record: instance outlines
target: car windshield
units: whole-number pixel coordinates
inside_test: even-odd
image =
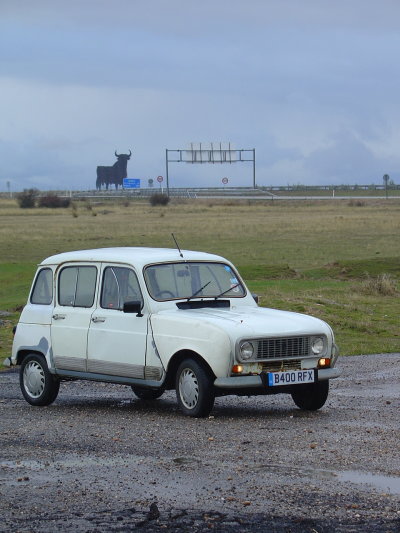
[[[211,262],[179,262],[175,263],[167,263],[151,265],[145,268],[144,275],[148,290],[153,299],[161,301],[176,299],[209,298],[217,298],[221,296],[228,298],[239,297],[244,297],[246,293],[245,289],[231,266],[223,263]]]

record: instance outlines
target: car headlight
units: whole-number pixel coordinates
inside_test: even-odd
[[[243,360],[248,360],[253,357],[254,351],[254,347],[252,343],[247,341],[244,341],[240,346],[240,359]]]
[[[311,343],[311,347],[313,354],[318,355],[319,355],[324,352],[325,346],[324,338],[322,337],[314,337]]]

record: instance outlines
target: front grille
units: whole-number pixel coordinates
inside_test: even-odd
[[[269,361],[262,364],[262,372],[276,372],[294,370],[301,370],[301,360],[284,360],[282,361]]]
[[[310,337],[306,336],[304,337],[294,337],[270,339],[260,339],[258,342],[257,359],[276,359],[296,357],[301,357],[310,355]]]

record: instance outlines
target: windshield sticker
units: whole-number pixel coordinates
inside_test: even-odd
[[[224,266],[224,267],[227,272],[231,272],[231,267],[227,265]]]
[[[237,278],[233,277],[235,278],[231,278],[230,281],[232,285],[237,284],[238,282]]]

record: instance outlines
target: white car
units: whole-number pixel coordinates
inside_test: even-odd
[[[215,396],[289,393],[299,408],[309,410],[321,409],[327,399],[330,379],[338,377],[339,371],[334,366],[339,355],[331,328],[320,319],[296,313],[259,307],[233,265],[221,256],[185,250],[128,247],[76,251],[58,254],[45,259],[38,267],[27,303],[23,310],[15,332],[12,354],[7,364],[20,365],[20,383],[23,396],[32,405],[48,405],[56,399],[61,380],[81,379],[117,383],[131,386],[135,394],[142,399],[157,399],[168,389],[176,389],[177,400],[183,414],[202,418],[212,412]]]

